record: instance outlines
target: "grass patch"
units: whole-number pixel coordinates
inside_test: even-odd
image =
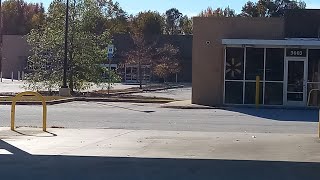
[[[35,96],[24,96],[20,98],[19,101],[30,101],[35,102],[39,101],[40,102],[39,98]],[[50,101],[64,99],[66,98],[59,96],[44,96],[44,97],[46,101]],[[0,97],[0,101],[6,101],[11,102],[13,98],[14,97]]]

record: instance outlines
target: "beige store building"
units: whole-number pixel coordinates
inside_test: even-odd
[[[318,99],[317,92],[320,86],[320,10],[295,10],[293,11],[288,11],[284,18],[252,18],[236,17],[232,18],[214,17],[194,17],[194,24],[193,37],[192,84],[193,88],[192,93],[192,103],[212,106],[231,105],[255,105],[256,80],[256,76],[260,77],[260,88],[259,101],[262,106],[307,106],[308,101],[310,105],[318,105]]]

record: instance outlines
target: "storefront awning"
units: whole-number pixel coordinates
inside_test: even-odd
[[[271,40],[253,39],[222,39],[222,43],[223,45],[238,46],[299,46],[312,47],[316,47],[320,48],[320,39],[291,39],[275,40]]]

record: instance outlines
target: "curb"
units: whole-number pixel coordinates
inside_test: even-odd
[[[74,98],[74,101],[78,101],[93,102],[123,102],[140,103],[161,103],[159,104],[172,102],[175,100],[160,100],[144,99],[132,99],[116,98],[85,98],[77,97],[79,98]]]
[[[165,108],[176,109],[223,109],[220,107],[206,107],[208,106],[203,107],[199,107],[185,106],[161,106],[161,108]]]
[[[50,101],[46,101],[47,106],[48,105],[52,105],[57,104],[71,102],[75,100],[72,98],[65,98],[67,99],[54,100]],[[42,102],[40,101],[18,101],[17,100],[16,105],[42,105]],[[12,103],[12,101],[0,101],[0,105],[11,105]]]
[[[139,103],[149,103],[160,104],[172,102],[175,100],[161,100],[143,99],[135,99],[107,98],[88,98],[80,97],[76,97],[74,98],[70,98],[58,100],[48,101],[46,101],[47,106],[48,105],[52,105],[65,103],[77,101],[90,102],[120,102]],[[18,101],[17,100],[16,105],[42,105],[42,102],[40,101]],[[0,101],[0,105],[10,105],[13,103],[10,101]]]
[[[182,88],[185,86],[183,85],[177,85],[175,86],[166,87],[162,88],[149,89],[145,89],[142,91],[148,92],[159,91],[163,90],[174,89]]]

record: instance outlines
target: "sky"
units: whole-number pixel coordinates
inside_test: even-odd
[[[113,0],[119,2],[121,7],[129,14],[135,14],[139,12],[148,10],[157,11],[163,14],[167,10],[173,7],[179,9],[179,11],[185,15],[192,16],[199,14],[203,10],[210,6],[210,7],[215,8],[221,7],[223,8],[228,6],[233,9],[238,13],[240,12],[242,7],[248,0]],[[307,3],[307,8],[320,9],[320,0],[303,0]],[[42,2],[46,8],[48,6],[52,0],[25,0],[28,2]],[[256,1],[252,0],[250,1]]]

